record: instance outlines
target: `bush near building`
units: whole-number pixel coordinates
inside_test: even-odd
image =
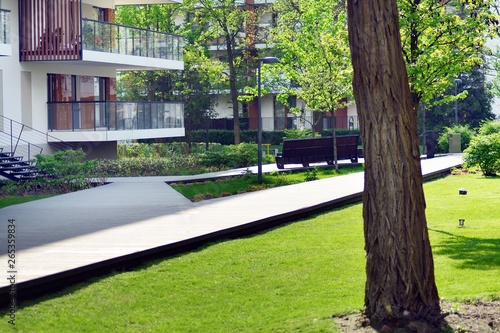
[[[464,152],[464,159],[466,166],[470,167],[473,166],[479,166],[485,176],[494,176],[500,172],[500,121],[486,121],[481,126],[477,135],[473,137],[468,148]]]
[[[453,133],[457,133],[461,134],[461,150],[464,151],[468,147],[471,140],[475,133],[474,130],[469,127],[469,125],[458,125],[460,126],[452,125],[454,126],[444,128],[443,132],[440,136],[438,140],[437,147],[438,152],[445,153],[449,152],[449,135]]]

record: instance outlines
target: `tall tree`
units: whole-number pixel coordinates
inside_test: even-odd
[[[258,22],[258,11],[256,10],[252,0],[246,0],[243,2],[231,0],[184,0],[183,5],[186,12],[187,23],[202,29],[199,41],[204,41],[208,42],[215,41],[214,45],[221,46],[215,56],[222,58],[226,64],[233,115],[234,125],[234,140],[235,144],[240,143],[239,104],[238,97],[246,84],[247,74],[248,70],[247,65],[254,49],[255,39],[255,22]],[[247,33],[245,38],[242,33],[246,27]]]
[[[225,77],[222,75],[223,67],[221,62],[212,58],[206,46],[197,42],[202,31],[188,27],[179,27],[174,24],[174,20],[179,14],[180,6],[170,5],[146,5],[142,6],[121,6],[117,8],[117,20],[123,24],[143,27],[157,31],[171,33],[178,33],[185,37],[185,44],[183,49],[184,71],[136,71],[123,73],[120,77],[119,85],[127,86],[125,98],[131,100],[170,101],[184,101],[186,136],[188,142],[190,142],[190,125],[197,124],[205,121],[205,110],[211,110],[213,116],[214,95],[211,93],[214,87],[225,81]]]
[[[493,95],[491,91],[490,84],[486,82],[484,66],[477,66],[468,73],[462,73],[460,76],[461,83],[457,85],[457,94],[463,91],[467,91],[466,98],[457,101],[457,110],[459,125],[468,125],[472,128],[478,128],[483,120],[490,119],[494,119],[495,115],[492,111],[492,104]],[[455,120],[454,113],[455,103],[437,103],[442,101],[438,99],[431,101],[432,106],[426,111],[425,119],[426,123],[426,129],[436,131],[440,133],[444,127],[449,127],[455,124]],[[445,95],[455,95],[455,87],[452,86],[445,91]]]
[[[350,64],[347,31],[347,26],[344,1],[318,0],[279,0],[274,5],[273,10],[279,13],[276,26],[272,30],[273,42],[280,55],[281,63],[279,70],[283,73],[283,77],[291,83],[282,95],[282,102],[286,103],[287,95],[294,95],[303,100],[312,111],[333,113],[336,109],[346,106],[347,98],[352,97],[352,68]]]
[[[366,276],[365,303],[367,316],[375,322],[390,321],[400,319],[423,318],[429,320],[436,319],[440,313],[439,299],[434,274],[434,267],[425,214],[425,201],[423,192],[417,129],[417,121],[402,52],[396,0],[348,0],[348,28],[352,62],[354,73],[353,88],[360,121],[365,161],[365,185],[363,197],[363,211],[366,258]]]
[[[428,103],[439,97],[440,102],[448,102],[465,97],[465,93],[456,97],[453,93],[445,94],[448,88],[454,84],[454,80],[462,73],[470,72],[472,68],[484,62],[483,54],[488,51],[485,46],[487,39],[497,35],[498,16],[490,9],[495,0],[445,0],[441,1],[433,0],[398,0],[403,54],[409,78],[413,106],[416,111],[420,101]]]

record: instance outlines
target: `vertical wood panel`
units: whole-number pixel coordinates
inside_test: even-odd
[[[80,27],[81,12],[80,11],[80,0],[20,0],[21,40],[21,61],[60,60],[77,60],[81,59],[80,52],[81,48]]]

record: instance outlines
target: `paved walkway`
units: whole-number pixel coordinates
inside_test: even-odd
[[[167,185],[167,181],[191,180],[240,174],[247,169],[229,171],[198,176],[172,177],[110,178],[112,183],[108,185],[0,209],[0,262],[5,276],[9,273],[7,251],[8,219],[15,219],[16,255],[15,272],[18,291],[29,293],[38,289],[77,280],[86,274],[97,271],[106,272],[110,266],[116,267],[132,260],[140,261],[160,253],[165,254],[178,252],[207,240],[283,222],[360,199],[363,188],[363,173],[359,173],[245,194],[193,203]],[[451,155],[422,161],[423,174],[428,177],[462,164],[462,155]],[[0,279],[0,298],[6,295],[10,282],[6,279]],[[263,172],[275,170],[274,165],[264,165]]]

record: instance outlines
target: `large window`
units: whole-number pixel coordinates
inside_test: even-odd
[[[48,84],[49,120],[52,124],[52,128],[63,129],[92,129],[102,127],[106,127],[106,113],[108,105],[106,101],[116,100],[116,87],[115,79],[111,78],[88,76],[81,76],[61,74],[48,74]]]

